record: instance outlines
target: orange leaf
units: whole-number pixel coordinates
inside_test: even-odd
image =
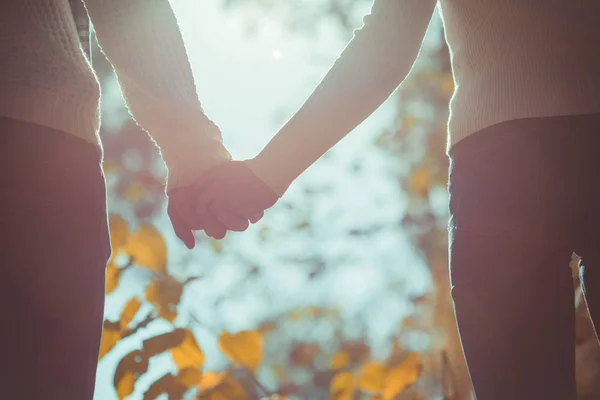
[[[120,324],[121,330],[125,330],[128,326],[130,322],[131,322],[138,311],[141,305],[140,301],[136,298],[133,298],[126,304],[122,310],[119,322]]]
[[[228,376],[227,376],[222,383],[209,393],[207,400],[248,400],[248,397],[245,391],[243,386],[236,380]]]
[[[171,349],[170,350],[173,359],[177,367],[180,371],[186,368],[195,368],[200,369],[204,363],[205,358],[191,331],[187,330],[185,333],[185,337],[180,345]]]
[[[114,386],[116,389],[119,399],[123,399],[133,392],[136,379],[147,371],[148,367],[148,359],[143,352],[136,350],[126,355],[119,361],[114,374]]]
[[[411,353],[399,364],[391,369],[387,375],[382,395],[382,400],[393,400],[403,391],[411,385],[416,382],[420,375],[422,369],[420,360],[417,354]]]
[[[102,359],[116,344],[121,338],[121,333],[119,329],[118,325],[114,324],[109,321],[105,321],[102,333],[101,342],[99,351],[99,355],[98,360]]]
[[[227,332],[222,332],[219,337],[219,347],[223,353],[229,360],[235,364],[249,369],[250,371],[255,372],[262,360],[263,340],[260,334],[255,331],[242,331],[233,335]]]
[[[214,388],[222,383],[226,377],[226,373],[224,372],[217,373],[208,371],[203,374],[199,383],[198,388],[199,392],[202,393],[206,391],[210,390]]]
[[[105,279],[106,283],[105,293],[108,294],[114,291],[118,284],[120,276],[120,269],[113,264],[109,263],[106,268],[105,274],[107,275]]]
[[[361,369],[361,373],[358,385],[360,390],[364,392],[373,393],[378,393],[382,391],[384,387],[386,375],[388,371],[385,365],[378,363],[373,362],[365,364]]]
[[[109,220],[110,242],[112,251],[111,260],[112,260],[116,257],[119,251],[125,244],[129,235],[129,230],[128,226],[126,222],[121,216],[114,214],[109,214]]]
[[[426,169],[422,168],[418,168],[411,172],[410,181],[410,187],[413,192],[421,196],[425,196],[427,193],[432,183],[432,176],[430,171]]]
[[[141,225],[135,233],[128,238],[124,251],[133,258],[136,264],[147,268],[152,271],[162,273],[166,273],[166,267],[167,259],[166,246],[162,237],[158,231],[151,225],[146,223]]]
[[[180,370],[179,374],[175,378],[177,383],[187,388],[190,388],[194,386],[199,384],[202,378],[202,375],[199,368],[195,368],[187,368]]]
[[[335,375],[332,380],[330,386],[330,393],[329,400],[352,400],[354,396],[355,386],[354,377],[352,373],[348,372],[342,372]]]
[[[351,359],[350,361],[350,356],[347,352],[343,351],[338,351],[331,357],[330,362],[330,369],[335,370],[343,369],[349,366]]]
[[[131,372],[127,372],[120,380],[116,386],[116,390],[119,400],[123,400],[128,396],[134,391],[135,380],[135,376]]]
[[[157,279],[152,281],[146,290],[145,294],[147,301],[153,305],[156,309],[158,316],[170,322],[173,322],[177,316],[177,308],[183,292],[183,285],[169,275],[162,275]]]
[[[124,197],[131,203],[137,203],[143,198],[144,194],[144,187],[141,182],[137,181],[133,181],[125,190]]]

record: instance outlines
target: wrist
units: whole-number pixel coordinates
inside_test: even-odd
[[[295,178],[293,177],[288,177],[285,173],[286,171],[282,168],[280,163],[273,159],[263,152],[253,158],[245,161],[245,162],[249,169],[271,189],[278,197],[282,197]]]
[[[192,185],[207,171],[217,166],[231,161],[231,156],[220,141],[215,140],[209,143],[203,143],[194,145],[188,144],[176,147],[171,147],[167,150],[162,151],[164,160],[168,170],[167,177],[167,191]]]

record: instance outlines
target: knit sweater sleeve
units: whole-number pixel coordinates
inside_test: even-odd
[[[374,0],[371,13],[364,18],[363,27],[355,32],[352,39],[316,89],[296,114],[290,119],[257,157],[248,161],[250,168],[278,194],[282,195],[294,179],[365,119],[388,98],[409,72],[418,54],[426,30],[432,16],[436,0]]]
[[[168,169],[168,189],[190,184],[208,169],[232,158],[222,144],[220,129],[205,115],[198,99],[194,80],[184,44],[175,15],[168,0],[84,0],[100,46],[115,70],[128,108],[135,120],[158,144]]]

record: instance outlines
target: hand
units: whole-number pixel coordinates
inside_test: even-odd
[[[261,179],[256,176],[244,161],[233,161],[215,168],[202,176],[196,183],[194,187],[197,196],[195,214],[203,217],[212,213],[221,224],[230,230],[242,231],[248,228],[248,222],[255,223],[262,218],[266,209],[274,205],[278,199],[277,194],[264,183]]]
[[[189,249],[193,249],[195,245],[195,241],[194,230],[204,230],[207,235],[216,239],[221,239],[225,237],[227,229],[211,212],[203,213],[200,217],[195,214],[196,196],[193,186],[174,189],[168,192],[168,205],[167,212],[170,219],[176,235]]]

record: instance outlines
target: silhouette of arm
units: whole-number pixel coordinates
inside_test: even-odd
[[[152,136],[158,145],[169,170],[169,189],[191,184],[206,170],[231,158],[222,143],[220,130],[204,113],[197,95],[194,80],[181,33],[176,18],[168,0],[84,0],[100,46],[115,70],[128,108],[137,123]]]
[[[290,119],[257,157],[248,161],[249,168],[277,193],[281,196],[294,179],[365,119],[388,98],[409,72],[419,52],[423,38],[432,16],[436,0],[375,0],[370,14],[365,17],[363,27],[355,32],[354,36],[322,81],[296,114]]]

